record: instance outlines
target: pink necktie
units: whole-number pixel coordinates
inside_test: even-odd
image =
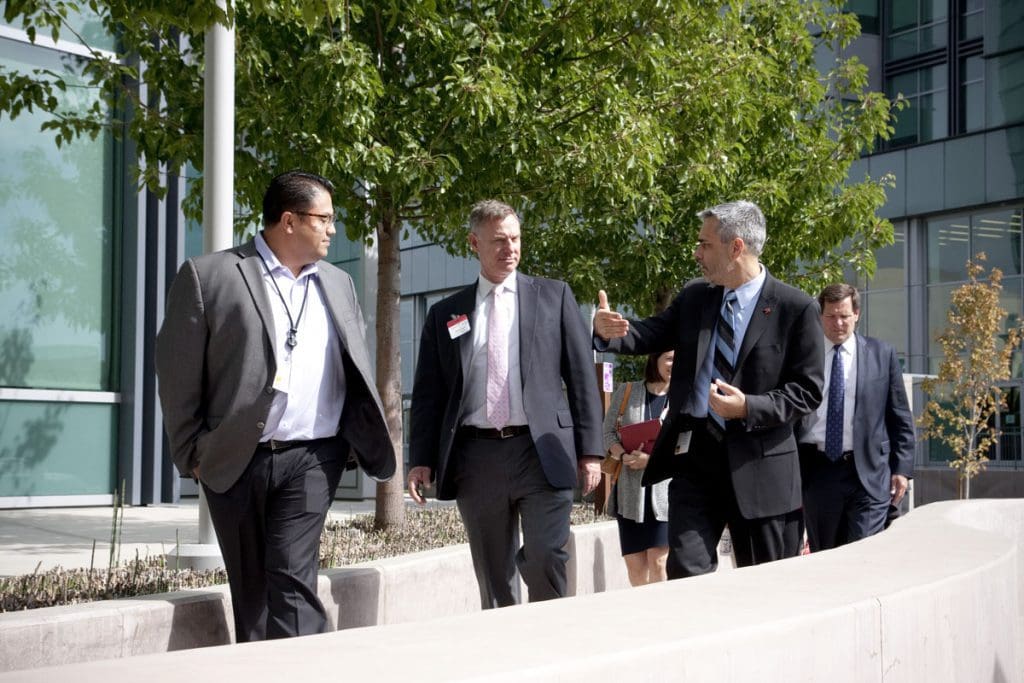
[[[508,340],[510,324],[510,313],[508,309],[507,290],[500,284],[492,290],[493,302],[488,323],[487,354],[487,378],[486,405],[488,421],[497,429],[501,429],[508,424],[510,409],[508,379]]]

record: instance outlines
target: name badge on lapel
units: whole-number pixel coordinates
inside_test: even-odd
[[[470,325],[466,314],[455,316],[453,316],[451,320],[447,322],[448,333],[453,340],[470,331]]]

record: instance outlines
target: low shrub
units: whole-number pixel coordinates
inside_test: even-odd
[[[200,588],[227,582],[225,571],[196,571],[168,567],[163,556],[139,558],[123,563],[117,563],[110,569],[66,569],[59,567],[46,571],[15,577],[0,577],[0,612],[6,612],[160,593],[190,588]],[[446,507],[407,510],[406,525],[398,529],[377,530],[373,528],[374,520],[371,515],[362,515],[340,521],[329,520],[322,535],[319,555],[321,568],[338,567],[466,542],[465,532],[456,508]],[[590,505],[576,505],[572,514],[571,524],[582,524],[600,521]]]

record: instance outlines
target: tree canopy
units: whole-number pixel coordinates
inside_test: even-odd
[[[769,222],[767,267],[810,288],[839,278],[845,264],[871,272],[871,249],[891,241],[892,227],[874,214],[884,201],[883,184],[868,180],[846,183],[850,164],[890,130],[890,104],[881,94],[865,92],[866,68],[841,54],[858,29],[854,16],[839,12],[839,0],[734,0],[712,3],[695,0],[418,0],[265,0],[229,4],[225,13],[210,0],[16,0],[5,3],[5,21],[58,37],[69,30],[68,13],[94,11],[120,42],[115,59],[98,52],[84,67],[86,80],[103,95],[92,109],[61,112],[59,94],[69,86],[57,72],[17,73],[0,67],[0,115],[34,108],[50,112],[57,144],[111,126],[131,137],[140,152],[139,180],[159,192],[167,169],[203,168],[203,33],[212,22],[233,22],[236,29],[236,201],[256,213],[268,179],[280,170],[299,167],[324,174],[343,189],[335,196],[349,239],[376,241],[380,256],[377,311],[378,381],[398,447],[401,443],[401,389],[398,358],[399,244],[403,232],[412,231],[463,255],[468,206],[481,198],[498,197],[519,208],[524,222],[524,271],[566,279],[585,303],[604,287],[614,303],[645,314],[663,304],[694,271],[692,249],[698,226],[694,212],[721,201],[747,197],[763,206]],[[198,219],[203,188],[199,176],[190,186],[185,212]]]
[[[258,2],[230,4],[226,16],[211,2],[43,1],[5,3],[9,23],[20,16],[27,30],[67,31],[60,15],[90,6],[119,39],[124,61],[94,60],[86,70],[113,110],[127,115],[128,131],[146,160],[140,177],[155,189],[161,185],[160,166],[202,169],[202,98],[203,32],[212,21],[233,20],[237,30],[237,188],[239,204],[257,209],[267,178],[280,168],[305,167],[323,173],[351,191],[338,193],[350,239],[370,238],[383,224],[414,230],[463,254],[466,208],[480,197],[499,196],[521,209],[526,232],[525,269],[568,279],[586,301],[602,286],[615,293],[612,300],[645,311],[694,272],[689,252],[698,226],[693,213],[716,202],[743,197],[759,202],[770,220],[765,262],[780,275],[838,278],[845,262],[870,272],[870,250],[890,240],[891,228],[873,215],[885,198],[878,182],[845,183],[849,164],[889,131],[889,101],[865,90],[867,70],[853,59],[836,58],[857,32],[856,20],[828,3],[782,0],[715,3],[651,0],[473,2]],[[0,110],[14,115],[25,105],[56,111],[61,78],[0,72]],[[59,142],[113,123],[98,103],[94,110],[52,122]],[[187,210],[198,216],[202,178],[191,186]],[[144,82],[160,96],[141,102],[131,86]]]

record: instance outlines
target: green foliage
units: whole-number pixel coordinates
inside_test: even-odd
[[[995,445],[1000,434],[992,422],[996,411],[1005,404],[1005,395],[997,383],[1010,379],[1013,354],[1019,349],[1024,331],[1024,323],[1004,328],[1008,313],[999,304],[1002,273],[997,267],[992,269],[986,282],[977,280],[984,270],[980,262],[985,260],[985,253],[979,253],[966,265],[969,281],[953,291],[947,317],[948,327],[937,337],[944,353],[937,377],[924,381],[923,386],[930,396],[919,421],[922,437],[935,438],[948,445],[956,457],[948,463],[959,472],[962,497],[969,497],[969,480],[985,469],[989,450]]]
[[[228,580],[224,571],[193,571],[168,567],[163,557],[138,558],[129,563],[112,565],[112,569],[56,569],[15,577],[0,577],[0,612],[5,612],[159,593],[222,584]],[[364,515],[349,520],[327,523],[321,537],[319,555],[321,568],[344,566],[467,542],[463,525],[455,506],[414,510],[408,517],[409,523],[400,529],[376,530],[372,516]],[[570,523],[578,525],[608,520],[594,514],[592,505],[574,505]],[[119,555],[119,540],[117,550],[111,549],[111,558]],[[120,528],[116,520],[113,528]]]
[[[48,124],[59,144],[108,126],[133,138],[145,160],[139,180],[161,192],[163,169],[202,168],[204,31],[215,21],[233,21],[236,32],[236,186],[239,204],[257,210],[268,178],[281,169],[300,166],[325,174],[347,189],[337,197],[350,239],[370,239],[378,228],[410,228],[463,254],[467,206],[484,196],[504,197],[522,209],[526,230],[524,270],[568,279],[584,302],[606,287],[613,301],[646,315],[695,272],[690,251],[698,226],[694,212],[720,201],[747,196],[764,207],[771,228],[764,260],[774,272],[814,291],[821,282],[839,280],[845,265],[871,273],[871,250],[891,241],[891,225],[873,216],[891,179],[845,184],[849,164],[890,131],[890,103],[878,93],[866,93],[866,69],[854,59],[833,59],[829,72],[819,73],[820,55],[846,46],[859,30],[855,19],[828,2],[765,0],[719,4],[677,0],[466,3],[453,0],[411,3],[376,3],[303,0],[231,4],[226,15],[212,2],[58,1],[6,2],[6,20],[58,37],[68,30],[68,11],[94,11],[120,40],[119,61],[97,52],[85,67],[87,82],[103,96],[91,110],[72,115],[58,111],[58,91],[68,86],[59,74],[0,72],[0,111],[12,116],[32,107],[55,114]],[[189,216],[198,218],[203,183],[197,178],[185,203]],[[238,226],[251,224],[252,215],[242,212]]]

